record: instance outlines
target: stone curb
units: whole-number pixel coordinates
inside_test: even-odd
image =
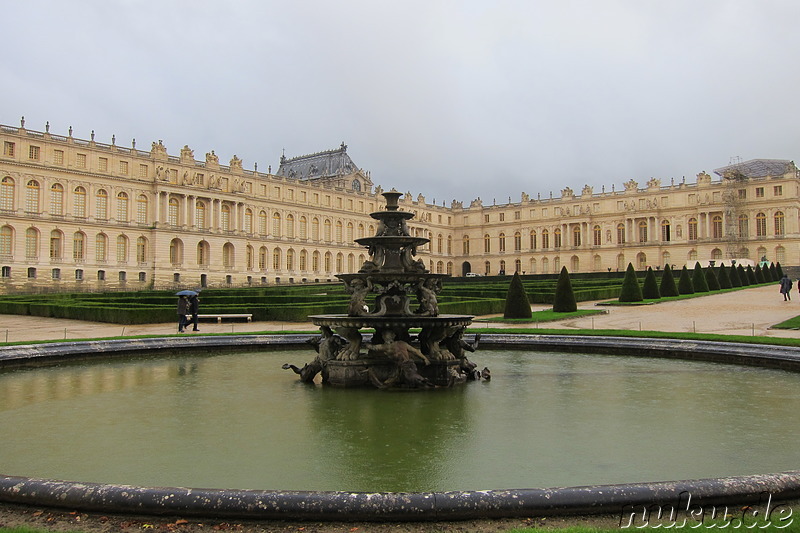
[[[651,506],[679,506],[690,494],[693,507],[753,504],[764,503],[766,494],[776,501],[800,498],[800,471],[713,479],[558,488],[408,493],[372,493],[164,488],[73,482],[0,475],[0,502],[113,513],[254,519],[278,519],[360,521],[413,521],[613,513],[631,512],[646,513]],[[481,336],[481,345],[495,348],[583,352],[692,359],[800,370],[800,348],[737,343],[617,337],[582,337],[576,336],[487,334]],[[58,362],[65,359],[103,357],[156,350],[177,351],[202,348],[243,349],[302,347],[316,334],[197,336],[51,343],[0,347],[0,367]]]

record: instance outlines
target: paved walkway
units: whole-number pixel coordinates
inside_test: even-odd
[[[784,302],[775,285],[646,306],[615,306],[601,307],[609,314],[544,323],[542,327],[576,329],[621,329],[754,335],[800,338],[800,331],[767,329],[773,325],[800,314],[800,295],[794,291],[792,302]],[[126,326],[103,323],[12,315],[0,315],[0,342],[16,342],[38,340],[82,339],[119,336],[176,334],[177,325],[169,323],[132,325]],[[318,331],[312,323],[266,322],[228,322],[220,324],[206,322],[200,324],[201,333],[234,333],[268,331]],[[597,309],[596,302],[584,302],[578,305],[582,309]],[[490,322],[490,327],[531,327]],[[546,309],[547,306],[534,305],[534,310]]]

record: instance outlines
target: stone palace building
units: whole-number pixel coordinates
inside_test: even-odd
[[[383,207],[382,187],[374,185],[369,174],[356,166],[347,153],[347,146],[295,158],[282,157],[276,173],[245,169],[236,155],[225,166],[212,151],[199,161],[187,145],[171,156],[160,140],[146,150],[99,142],[62,135],[26,129],[23,118],[18,126],[0,125],[0,292],[36,290],[107,290],[149,288],[238,286],[335,280],[335,274],[357,271],[368,256],[353,239],[374,235],[376,222],[369,214]],[[565,186],[559,198],[533,198],[523,192],[519,201],[489,206],[476,198],[467,206],[455,200],[449,207],[427,203],[423,195],[401,197],[401,208],[415,213],[410,232],[431,240],[418,254],[432,272],[453,274],[556,273],[565,265],[572,272],[623,271],[630,261],[637,269],[741,259],[778,261],[787,266],[800,264],[800,210],[797,169],[792,161],[757,159],[717,169],[714,177],[701,171],[694,183],[629,180],[622,188],[597,191],[587,185],[578,193]]]

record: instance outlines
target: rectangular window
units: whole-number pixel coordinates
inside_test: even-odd
[[[105,277],[106,273],[104,270],[98,270],[97,275],[98,282],[99,281],[105,281]]]
[[[54,268],[53,270],[52,268],[51,275],[53,280],[57,280],[60,279],[60,269],[58,268]]]
[[[4,150],[3,154],[4,156],[13,157],[15,156],[15,143],[7,141],[5,141],[4,144]]]
[[[128,173],[128,162],[126,161],[120,161],[119,164],[119,173],[122,175],[127,175]]]
[[[759,198],[763,198],[764,196],[764,187],[757,187],[756,190],[756,197]]]
[[[84,271],[81,269],[76,269],[75,272],[75,277],[76,281],[82,281],[83,279]]]
[[[780,185],[776,185],[778,186],[774,186],[774,196],[782,196],[782,186]]]
[[[102,172],[107,172],[108,170],[108,159],[104,157],[100,157],[98,161],[98,170]]]
[[[499,221],[502,222],[504,221],[504,213],[499,213]]]
[[[738,192],[738,199],[743,200],[745,200],[747,196],[746,193],[747,193],[746,189],[739,189]]]
[[[2,278],[10,278],[11,276],[11,267],[9,266],[3,266],[2,269]]]
[[[489,219],[490,215],[489,214],[485,214],[484,217],[485,223],[489,223]]]
[[[54,150],[54,164],[59,165],[63,165],[64,163],[64,151],[62,150]]]
[[[148,165],[144,164],[140,164],[139,167],[139,177],[142,178],[147,178],[148,176]]]
[[[126,273],[125,271],[121,271],[120,273],[119,271],[119,281],[121,282],[125,282],[126,280]]]
[[[76,154],[76,167],[81,169],[85,169],[86,167],[86,155],[84,154]]]
[[[32,160],[39,160],[40,156],[40,147],[32,145],[29,148],[29,159]]]

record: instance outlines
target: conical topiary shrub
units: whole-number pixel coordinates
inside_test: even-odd
[[[690,294],[695,293],[691,277],[690,276],[687,268],[685,265],[682,269],[678,284],[678,290],[681,295]]]
[[[755,271],[755,272],[757,283],[762,284],[766,283],[763,272],[760,265],[757,265]]]
[[[515,272],[510,284],[505,303],[504,318],[511,319],[517,319],[532,318],[531,306],[518,272]]]
[[[729,289],[733,287],[728,271],[724,264],[720,264],[717,274],[717,278],[721,289]]]
[[[772,281],[778,281],[782,278],[778,276],[777,269],[774,263],[771,263],[769,268],[772,277]]]
[[[780,262],[776,263],[776,270],[778,277],[778,279],[782,279],[784,275]]]
[[[679,292],[675,282],[671,267],[668,263],[664,268],[664,272],[661,279],[660,290],[661,297],[667,297],[678,296]]]
[[[636,276],[636,272],[630,262],[627,268],[621,290],[619,300],[621,302],[635,302],[642,301],[643,297],[640,285]]]
[[[750,265],[749,264],[747,268],[745,271],[750,285],[755,285],[758,283],[757,282],[754,271]]]
[[[762,268],[762,271],[766,282],[770,282],[779,281],[778,279],[774,279],[772,269],[771,271],[770,266],[765,264]]]
[[[735,265],[730,265],[732,266],[728,269],[732,287],[736,288],[737,287],[741,287],[742,285],[741,279],[739,278],[738,271]]]
[[[702,268],[698,261],[696,263],[693,272],[692,279],[692,283],[694,290],[694,292],[698,293],[703,292],[708,292],[709,288]]]
[[[555,312],[572,312],[577,311],[577,305],[568,272],[565,266],[562,266],[556,288],[553,310]]]
[[[720,290],[720,285],[715,272],[713,268],[709,267],[710,268],[704,269],[707,285],[710,291],[716,291]]]
[[[648,268],[642,288],[642,295],[644,299],[659,299],[661,296],[658,283],[654,272],[650,266]]]
[[[750,285],[750,283],[743,265],[739,264],[736,268],[737,269],[737,273],[741,282],[742,286],[745,287]]]

